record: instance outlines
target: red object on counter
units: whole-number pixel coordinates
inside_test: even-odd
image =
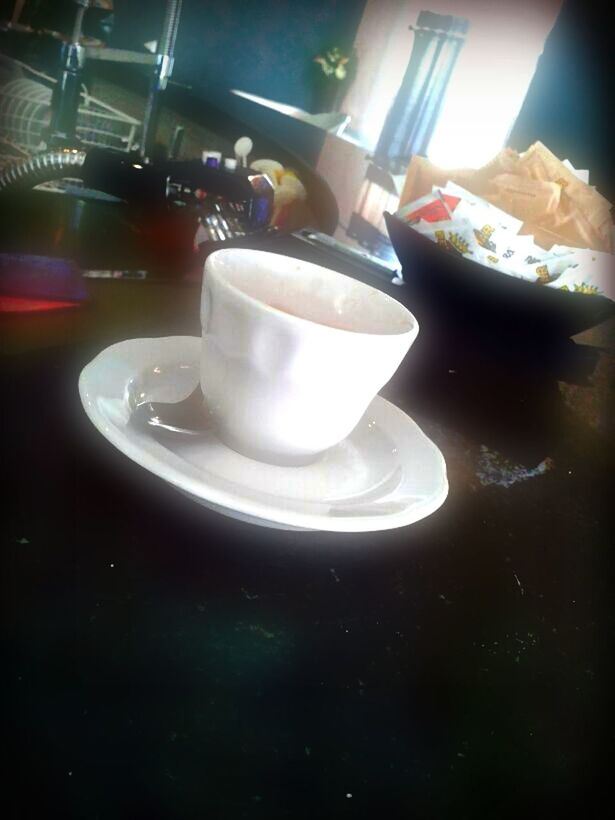
[[[27,313],[79,307],[82,303],[80,302],[68,301],[35,299],[23,297],[0,295],[0,313]]]

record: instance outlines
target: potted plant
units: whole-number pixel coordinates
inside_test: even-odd
[[[313,59],[314,67],[314,99],[312,107],[314,113],[325,113],[337,111],[354,77],[356,70],[356,55],[354,51],[344,52],[338,45],[324,50]]]

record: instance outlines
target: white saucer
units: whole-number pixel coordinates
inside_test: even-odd
[[[278,467],[246,458],[227,447],[210,432],[198,437],[155,436],[128,423],[134,406],[143,401],[178,401],[188,396],[199,382],[200,337],[169,337],[154,339],[136,339],[118,343],[101,352],[81,373],[78,387],[85,411],[97,429],[125,455],[204,505],[229,516],[260,525],[279,528],[357,532],[389,529],[408,525],[431,514],[444,502],[448,491],[445,462],[439,450],[407,415],[381,397],[376,397],[351,435],[312,464],[300,467]]]

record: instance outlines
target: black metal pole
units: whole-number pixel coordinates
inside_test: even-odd
[[[150,158],[154,148],[161,103],[161,92],[166,88],[168,79],[172,72],[173,66],[173,56],[182,4],[181,0],[167,0],[167,2],[161,35],[159,40],[157,58],[151,83],[143,121],[143,133],[140,152],[142,157],[146,159]]]
[[[56,85],[53,91],[51,105],[51,117],[48,141],[49,147],[58,147],[68,145],[73,145],[76,141],[76,128],[81,87],[81,79],[85,56],[83,47],[79,43],[81,33],[84,13],[89,5],[89,0],[75,0],[78,6],[70,42],[63,45],[61,52],[61,67]]]

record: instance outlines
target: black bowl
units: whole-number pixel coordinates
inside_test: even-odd
[[[569,292],[526,281],[485,267],[464,257],[449,253],[393,215],[385,212],[384,218],[393,247],[400,261],[412,308],[420,322],[422,318],[444,320],[448,317],[476,329],[493,333],[515,332],[521,336],[571,336],[596,325],[615,314],[615,303],[601,295]]]

